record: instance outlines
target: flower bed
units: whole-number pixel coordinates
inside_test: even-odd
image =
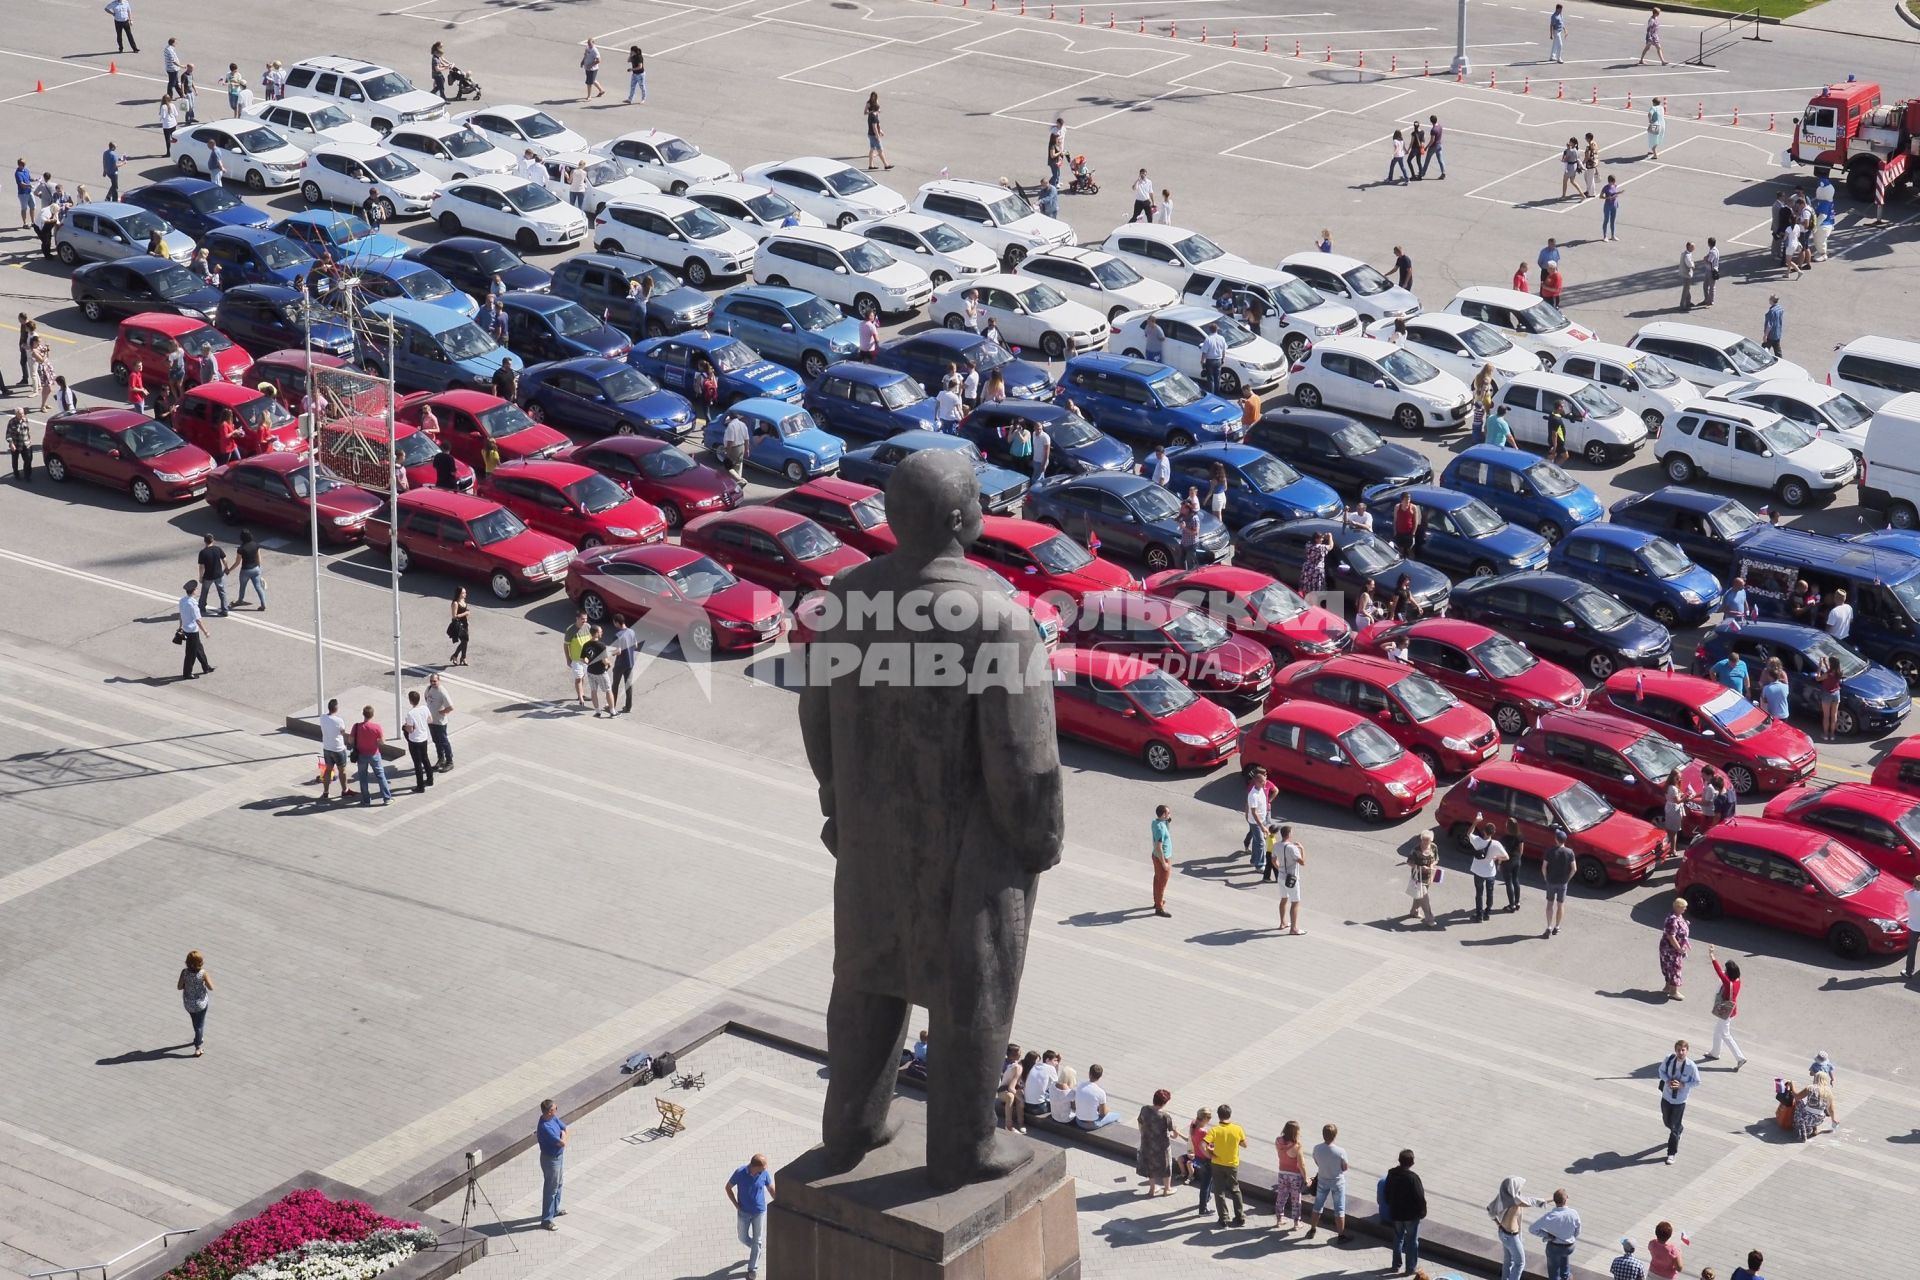
[[[357,1200],[330,1200],[321,1190],[304,1189],[291,1192],[258,1214],[228,1228],[219,1237],[167,1273],[166,1280],[363,1280],[389,1269],[422,1249],[433,1248],[436,1238],[417,1224],[387,1217]]]

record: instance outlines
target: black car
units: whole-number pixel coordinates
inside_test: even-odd
[[[141,312],[166,312],[211,321],[220,300],[220,291],[183,266],[171,260],[153,255],[141,255],[122,259],[85,264],[72,271],[70,289],[72,299],[90,321],[111,322]]]
[[[1360,528],[1329,519],[1280,520],[1268,519],[1245,524],[1235,535],[1235,567],[1260,571],[1297,588],[1309,537],[1320,534],[1332,534],[1334,543],[1324,562],[1325,590],[1342,594],[1346,599],[1331,606],[1352,621],[1348,604],[1356,600],[1369,577],[1375,582],[1376,601],[1384,608],[1404,578],[1415,601],[1427,615],[1447,607],[1451,585],[1446,575],[1426,565],[1402,558],[1392,544]]]
[[[1109,471],[1132,471],[1136,461],[1131,448],[1106,434],[1064,406],[1041,401],[1009,398],[980,403],[960,424],[960,434],[973,441],[991,462],[1017,470],[1030,470],[1031,458],[1017,458],[1011,453],[1015,423],[1024,423],[1029,429],[1045,431],[1052,446],[1047,461],[1047,474],[1054,475]]]
[[[1604,681],[1622,667],[1663,667],[1671,651],[1671,637],[1667,629],[1593,586],[1549,570],[1526,570],[1463,582],[1454,591],[1449,612],[1452,617],[1478,622],[1521,642],[1537,654],[1584,668],[1595,680]]]
[[[965,330],[938,329],[895,338],[881,345],[875,360],[882,366],[902,371],[918,379],[927,395],[936,395],[949,370],[970,361],[983,381],[997,368],[1006,383],[1008,395],[1023,399],[1040,399],[1050,395],[1054,386],[1051,376],[1040,366],[1015,358],[1006,348],[979,335]]]
[[[1286,406],[1268,410],[1248,431],[1245,443],[1264,450],[1285,461],[1300,472],[1323,481],[1349,502],[1372,484],[1430,483],[1434,473],[1429,462],[1414,449],[1384,440],[1372,428],[1344,414]]]
[[[552,277],[548,271],[527,263],[511,249],[496,242],[475,236],[456,236],[409,250],[403,256],[432,267],[457,288],[479,301],[484,300],[492,286],[492,276],[499,274],[507,290],[543,292],[550,288]]]
[[[576,302],[634,338],[665,336],[706,327],[712,315],[712,302],[704,292],[681,283],[677,277],[646,260],[626,254],[593,252],[569,257],[553,268],[550,293]],[[632,289],[649,279],[653,289],[644,302],[631,295]]]

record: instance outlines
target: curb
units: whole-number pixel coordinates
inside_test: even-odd
[[[1662,13],[1675,13],[1724,19],[1738,18],[1753,21],[1755,16],[1750,13],[1698,5],[1662,3],[1656,5],[1653,0],[1592,0],[1592,2],[1613,7],[1636,9],[1644,11],[1658,7]],[[1757,20],[1763,24],[1781,26],[1782,19],[1761,15]]]
[[[1894,9],[1897,16],[1909,27],[1920,31],[1920,18],[1916,18],[1904,3],[1899,0],[1895,0]],[[1881,37],[1879,38],[1904,39],[1896,37]]]

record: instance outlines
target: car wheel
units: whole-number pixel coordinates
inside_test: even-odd
[[[806,479],[805,467],[797,460],[790,460],[784,466],[783,473],[790,482],[796,485],[804,483]]]
[[[871,294],[861,293],[856,296],[853,308],[855,315],[864,320],[872,319],[877,321],[881,313],[879,303]]]
[[[1300,384],[1293,389],[1293,395],[1296,405],[1303,408],[1312,409],[1319,408],[1323,403],[1323,398],[1318,389],[1311,384]]]
[[[1888,510],[1888,522],[1891,528],[1909,530],[1920,527],[1920,513],[1912,504],[1905,502],[1896,502]]]
[[[531,420],[537,423],[546,423],[546,412],[543,406],[537,402],[530,402],[523,406],[523,410]]]
[[[1194,438],[1189,432],[1182,430],[1175,430],[1170,433],[1168,440],[1169,445],[1174,448],[1184,448],[1190,446],[1194,443]]]
[[[73,245],[67,242],[63,242],[58,245],[57,255],[63,263],[71,267],[77,265],[80,261],[79,256]]]
[[[265,190],[267,185],[263,173],[257,169],[250,169],[246,175],[245,182],[248,189],[256,192]]]
[[[1527,730],[1530,721],[1525,711],[1517,705],[1509,703],[1501,703],[1496,706],[1492,717],[1497,728],[1503,738],[1510,740],[1520,738]]]
[[[231,500],[223,498],[216,503],[216,511],[223,522],[230,524],[238,524],[240,517],[240,513]]]
[[[1842,701],[1837,712],[1835,726],[1838,734],[1850,737],[1859,732],[1859,722],[1856,713]]]
[[[645,326],[645,333],[648,338],[655,338],[667,336],[666,326],[662,322],[655,320],[648,320]]]
[[[690,624],[681,639],[684,655],[703,659],[710,656],[714,648],[711,622],[700,618]]]
[[[471,177],[471,175],[457,172],[451,176],[451,181],[465,181]]]
[[[1449,835],[1457,848],[1464,851],[1471,851],[1470,838],[1471,833],[1469,824],[1464,822],[1457,822],[1449,830]]]
[[[1888,664],[1903,677],[1909,686],[1920,684],[1920,655],[1909,651],[1896,652]]]
[[[1579,857],[1576,862],[1576,872],[1579,882],[1585,887],[1591,889],[1601,889],[1605,887],[1608,878],[1604,864],[1597,858],[1590,855]]]
[[[1281,344],[1284,353],[1290,365],[1298,362],[1309,344],[1305,336],[1294,334],[1285,338]]]
[[[1471,567],[1470,574],[1476,578],[1481,578],[1495,576],[1495,567],[1487,562],[1477,562]]]
[[[1583,452],[1585,459],[1590,465],[1598,467],[1607,465],[1610,460],[1610,451],[1607,445],[1600,441],[1596,440],[1588,442]]]
[[[1010,246],[1004,251],[1002,259],[1002,270],[1010,273],[1016,271],[1020,264],[1028,254],[1028,250],[1023,246]]]
[[[930,274],[930,285],[937,290],[950,283],[952,279],[949,273],[942,271],[935,271]]]
[[[372,120],[372,127],[384,137],[392,131],[396,123],[390,120],[378,119]]]
[[[684,520],[683,514],[677,504],[663,501],[657,504],[657,508],[660,512],[666,525],[669,530],[676,530],[680,528]]]
[[[581,539],[579,546],[580,551],[590,551],[607,545],[600,536],[593,534],[588,534]]]
[[[1678,629],[1679,625],[1677,610],[1669,604],[1663,602],[1655,605],[1650,612],[1650,616],[1670,631]]]
[[[57,483],[64,483],[68,478],[68,470],[63,458],[56,454],[43,456],[44,469],[52,480]]]
[[[111,376],[123,387],[127,385],[130,379],[129,367],[122,362],[114,361],[110,367]]]
[[[1746,766],[1739,764],[1729,764],[1723,770],[1737,797],[1751,795],[1756,789],[1757,783],[1752,771]]]
[[[443,211],[437,219],[437,223],[442,232],[448,236],[454,236],[460,234],[461,226],[459,219],[450,211]]]
[[[98,323],[106,319],[105,311],[97,299],[89,297],[82,300],[80,305],[83,315],[90,321]]]
[[[1378,824],[1385,820],[1384,808],[1376,796],[1364,794],[1355,799],[1353,806],[1355,812],[1361,820],[1370,824]]]
[[[834,225],[837,229],[844,230],[853,223],[858,220],[854,214],[850,213],[844,213],[835,220]]]
[[[591,623],[600,624],[605,622],[610,612],[606,600],[595,592],[589,591],[582,595],[580,602],[581,611],[586,614]]]
[[[1065,359],[1067,351],[1067,345],[1064,338],[1060,334],[1052,332],[1043,333],[1039,344],[1042,352],[1050,362],[1057,362]]]
[[[1777,493],[1780,500],[1787,507],[1796,509],[1804,506],[1810,501],[1811,492],[1806,482],[1799,477],[1788,476],[1782,478],[1777,484]]]
[[[1171,567],[1172,557],[1170,551],[1165,547],[1158,544],[1152,544],[1147,547],[1143,555],[1143,562],[1149,570],[1156,573],[1161,572]]]
[[[624,254],[625,250],[618,241],[611,239],[606,239],[598,242],[597,249],[600,253]]]
[[[503,569],[495,569],[489,577],[489,587],[491,592],[496,598],[504,601],[512,598],[514,594],[514,582],[508,573]]]
[[[1129,359],[1133,359],[1137,360],[1143,358],[1143,353],[1137,348],[1130,347],[1122,351],[1122,355]]]
[[[1423,416],[1418,408],[1410,404],[1403,404],[1396,409],[1393,418],[1394,425],[1400,430],[1411,433],[1420,431],[1424,424]]]
[[[964,313],[960,312],[953,312],[943,317],[941,324],[944,328],[957,331],[967,329]]]
[[[311,180],[307,180],[301,184],[300,192],[305,203],[310,206],[320,205],[324,202],[321,190],[317,183]]]
[[[787,280],[782,276],[776,274],[768,276],[765,281],[765,284],[770,287],[781,288],[787,287]]]
[[[1695,469],[1689,458],[1681,454],[1671,454],[1664,461],[1664,469],[1668,479],[1677,484],[1687,484],[1694,478]]]
[[[1443,776],[1443,771],[1438,757],[1431,750],[1424,748],[1416,748],[1413,753],[1425,765],[1436,780]]]
[[[1558,524],[1550,520],[1542,520],[1536,527],[1536,532],[1550,545],[1556,544],[1563,536],[1563,532]]]
[[[192,158],[183,152],[176,158],[176,166],[183,175],[190,176],[196,176],[199,172],[198,167]]]
[[[402,545],[397,547],[392,558],[392,562],[396,570],[404,575],[410,567],[410,555],[405,547]]]
[[[808,351],[802,354],[801,365],[804,376],[810,380],[818,378],[827,368],[828,362],[823,354],[815,351]]]
[[[1838,957],[1847,960],[1856,960],[1864,957],[1867,952],[1867,944],[1865,936],[1857,926],[1844,922],[1835,925],[1828,935],[1829,946]]]
[[[688,184],[684,181],[680,180],[675,180],[670,185],[669,194],[678,197],[684,197],[685,193],[688,188]]]
[[[1664,417],[1658,410],[1648,409],[1643,411],[1641,415],[1643,423],[1651,436],[1657,436],[1662,428],[1664,421]]]
[[[516,247],[523,254],[536,251],[539,247],[538,236],[531,229],[522,227],[516,233],[514,239]]]
[[[1688,915],[1698,919],[1709,919],[1718,916],[1720,912],[1720,904],[1715,892],[1701,885],[1696,884],[1683,891],[1688,904]]]
[[[130,495],[135,503],[142,506],[148,506],[154,502],[155,494],[149,482],[143,477],[136,477],[131,482],[129,488]]]
[[[697,288],[705,288],[710,279],[710,272],[704,261],[696,257],[687,260],[683,268],[683,278],[688,285]]]
[[[1604,650],[1594,650],[1589,656],[1587,663],[1588,670],[1597,681],[1604,683],[1619,668],[1616,659]]]
[[[1110,326],[1117,323],[1120,317],[1127,313],[1129,308],[1122,306],[1115,306],[1110,311],[1108,317]]]
[[[390,222],[394,220],[397,212],[396,208],[390,200],[383,197],[375,201],[375,207],[383,222]]]
[[[1153,741],[1148,743],[1143,752],[1143,759],[1149,769],[1156,773],[1168,773],[1174,770],[1176,763],[1176,758],[1171,748],[1163,742]]]

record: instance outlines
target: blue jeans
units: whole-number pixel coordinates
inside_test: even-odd
[[[1193,1163],[1194,1178],[1199,1192],[1199,1212],[1204,1215],[1208,1211],[1212,1182],[1212,1165],[1210,1160],[1196,1159]]]
[[[1501,1280],[1522,1280],[1525,1268],[1525,1254],[1523,1241],[1518,1233],[1510,1234],[1498,1232],[1502,1253],[1502,1263]]]
[[[1547,1280],[1569,1280],[1571,1259],[1575,1245],[1549,1241],[1545,1243],[1546,1273]]]
[[[1202,386],[1210,394],[1218,394],[1221,368],[1221,362],[1217,360],[1202,359]]]
[[[576,209],[585,209],[585,192],[570,190],[568,194],[569,203]]]
[[[1390,1270],[1400,1270],[1403,1266],[1408,1273],[1418,1270],[1419,1258],[1419,1240],[1420,1220],[1416,1220],[1394,1221],[1392,1225],[1393,1234]]]
[[[564,1155],[547,1156],[543,1154],[540,1158],[542,1181],[541,1214],[540,1220],[543,1224],[552,1222],[560,1213],[563,1181],[562,1170]]]
[[[1440,177],[1444,179],[1446,172],[1442,147],[1438,145],[1430,145],[1423,154],[1419,169],[1419,176],[1424,178],[1430,167],[1437,164],[1440,172]]]
[[[644,72],[630,72],[630,83],[626,102],[632,103],[636,97],[642,102],[646,101],[646,77]]]
[[[1246,836],[1243,840],[1243,846],[1251,853],[1254,870],[1264,871],[1266,860],[1266,850],[1265,829],[1261,823],[1249,821]]]
[[[740,1242],[748,1247],[747,1269],[750,1276],[758,1274],[765,1245],[767,1222],[767,1215],[764,1211],[758,1214],[752,1214],[742,1211],[737,1213],[737,1229]]]
[[[1080,1129],[1091,1131],[1099,1129],[1118,1122],[1120,1118],[1118,1113],[1111,1112],[1105,1116],[1090,1121],[1082,1118],[1076,1118],[1075,1123]]]
[[[429,723],[429,735],[437,753],[436,767],[443,768],[453,765],[453,755],[448,727],[444,724]]]
[[[228,600],[223,576],[214,578],[203,578],[200,585],[198,604],[204,614],[207,607],[209,591],[214,591],[218,594],[220,612],[225,613],[228,609]]]
[[[1603,203],[1602,216],[1602,232],[1603,238],[1615,234],[1618,207],[1616,203]]]
[[[239,574],[239,585],[234,602],[236,607],[245,603],[249,584],[256,590],[262,609],[266,604],[267,600],[261,568],[256,567],[242,569]]]
[[[1475,901],[1474,910],[1476,915],[1489,914],[1493,911],[1494,901],[1495,880],[1491,877],[1476,876],[1472,876],[1475,887]]]
[[[390,801],[391,793],[388,782],[383,758],[378,753],[371,755],[362,755],[358,762],[358,775],[360,791],[360,803],[364,806],[370,804],[369,781],[370,774],[377,783],[383,801]]]
[[[196,1010],[189,1007],[187,1011],[193,1028],[193,1039],[192,1044],[195,1049],[202,1048],[204,1039],[204,1029],[207,1012],[206,1007]]]
[[[1391,159],[1385,181],[1391,183],[1394,179],[1395,170],[1399,172],[1401,181],[1404,183],[1410,180],[1410,176],[1407,161],[1403,156],[1396,156]]]

